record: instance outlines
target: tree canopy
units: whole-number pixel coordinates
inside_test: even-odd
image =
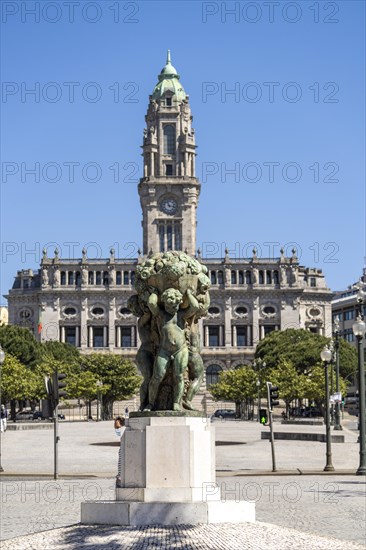
[[[282,331],[273,331],[268,335],[258,344],[255,355],[256,359],[260,358],[266,362],[267,368],[274,368],[282,362],[287,361],[292,363],[297,372],[302,373],[308,372],[320,362],[320,353],[326,344],[330,342],[329,338],[301,329],[289,329]],[[357,351],[353,346],[341,338],[340,341],[340,373],[344,378],[357,371]]]

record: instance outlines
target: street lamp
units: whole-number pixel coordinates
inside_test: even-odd
[[[261,394],[260,390],[261,382],[258,377],[256,384],[256,385],[258,389],[258,396],[257,417],[257,421],[260,422],[261,398]],[[259,376],[260,369],[263,368],[261,367],[265,368],[267,363],[260,358],[257,359],[257,360],[253,362],[253,366]]]
[[[1,382],[2,366],[5,360],[5,353],[1,347],[0,345],[0,409],[1,407],[1,396],[2,398],[1,391]],[[3,424],[2,419],[0,419],[1,426],[0,427],[0,472],[3,472],[4,470],[2,466],[1,457],[1,435]]]
[[[334,424],[334,405],[333,401],[334,391],[334,368],[335,350],[334,343],[331,339],[328,346],[330,351],[331,351],[332,357],[330,364],[331,369],[330,378],[330,394],[332,397],[332,402],[330,406],[330,425],[333,426]]]
[[[358,475],[366,475],[366,460],[365,437],[365,379],[364,360],[363,341],[366,331],[366,326],[360,314],[359,314],[355,322],[352,327],[353,332],[357,339],[358,359],[358,379],[359,401],[359,438],[360,448],[359,452],[360,456],[360,462],[359,467],[356,473]]]
[[[340,330],[340,324],[339,319],[337,316],[334,322],[335,348],[336,368],[336,387],[337,401],[335,404],[335,415],[334,430],[343,430],[340,420],[340,416],[339,385],[339,368],[340,356],[339,352],[340,344],[339,340]]]
[[[334,471],[334,468],[332,464],[331,439],[330,424],[329,396],[329,386],[328,367],[332,359],[332,353],[328,346],[325,346],[320,354],[321,359],[324,365],[325,375],[325,383],[326,401],[325,405],[326,419],[326,466],[324,467],[324,471]]]

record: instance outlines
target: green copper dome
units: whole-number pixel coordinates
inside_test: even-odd
[[[175,68],[171,63],[170,50],[168,50],[167,55],[167,59],[166,63],[158,77],[159,81],[155,87],[152,95],[153,99],[158,100],[168,91],[172,92],[174,96],[174,100],[179,101],[185,100],[186,96],[185,92],[180,82],[179,83],[180,77]]]

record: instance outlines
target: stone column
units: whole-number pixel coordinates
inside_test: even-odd
[[[76,326],[75,341],[76,339],[76,347],[80,347],[80,327],[78,326]]]
[[[237,347],[237,329],[236,325],[233,325],[232,328],[232,345],[233,347]]]
[[[94,327],[90,326],[88,328],[88,337],[89,335],[88,342],[88,347],[91,348],[93,347],[93,328]]]
[[[104,348],[108,346],[108,342],[107,333],[108,328],[107,326],[103,326],[103,346]]]

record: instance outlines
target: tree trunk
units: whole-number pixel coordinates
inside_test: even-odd
[[[113,405],[114,401],[113,399],[109,399],[106,397],[103,398],[102,407],[102,416],[103,420],[111,420],[113,417]]]
[[[10,402],[10,405],[11,417],[14,423],[15,421],[16,423],[16,401],[12,399]]]

